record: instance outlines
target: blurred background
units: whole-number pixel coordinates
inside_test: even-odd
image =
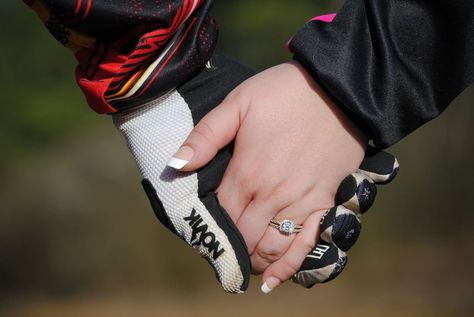
[[[193,251],[163,228],[155,219],[139,183],[140,177],[121,137],[112,124],[110,117],[97,115],[89,110],[73,78],[74,61],[70,53],[52,38],[33,13],[19,1],[0,1],[0,90],[3,100],[0,112],[0,316],[102,316],[262,316],[314,315],[321,316],[472,316],[474,312],[474,206],[473,163],[474,87],[465,91],[442,116],[390,149],[401,161],[401,171],[394,184],[380,190],[378,201],[364,221],[364,233],[350,254],[350,263],[341,277],[329,284],[306,290],[288,283],[267,297],[259,293],[260,277],[253,278],[248,294],[236,296],[224,294],[206,263],[196,257]],[[225,53],[260,70],[291,58],[283,44],[309,17],[337,10],[342,1],[318,0],[291,1],[283,0],[220,0],[213,9],[221,27],[220,46]]]

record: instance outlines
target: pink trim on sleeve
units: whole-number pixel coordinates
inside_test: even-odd
[[[317,16],[309,20],[308,22],[313,21],[320,21],[328,23],[332,22],[336,16],[336,13],[331,13],[329,14],[328,14]],[[291,51],[290,46],[290,44],[292,40],[292,38],[290,38],[286,43],[285,45],[287,49]]]
[[[315,20],[329,23],[333,21],[336,16],[336,13],[330,13],[332,14],[328,14],[315,17],[310,20],[311,21],[315,21]]]

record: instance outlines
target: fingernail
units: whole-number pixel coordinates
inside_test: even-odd
[[[192,148],[188,146],[184,146],[180,148],[170,160],[167,165],[171,167],[179,170],[183,168],[192,158],[194,154],[194,152]]]
[[[280,280],[274,277],[270,277],[265,281],[261,287],[261,291],[265,294],[268,294],[280,284]]]

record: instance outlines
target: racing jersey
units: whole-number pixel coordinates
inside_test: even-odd
[[[295,57],[326,92],[359,127],[364,130],[379,149],[390,146],[423,124],[439,115],[459,93],[472,83],[474,75],[474,0],[348,0],[336,15],[325,16],[308,21],[288,44]],[[90,106],[98,113],[113,113],[142,105],[181,84],[198,72],[211,56],[217,42],[217,25],[209,13],[213,0],[24,0],[40,17],[55,38],[74,52],[79,64],[76,70],[76,79]]]
[[[23,0],[36,11],[46,27],[55,38],[73,52],[79,64],[76,69],[76,79],[79,86],[84,93],[90,107],[99,113],[111,113],[139,106],[151,100],[184,82],[199,71],[212,54],[217,40],[217,25],[208,13],[213,1],[198,0]]]

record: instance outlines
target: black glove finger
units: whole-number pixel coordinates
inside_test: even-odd
[[[346,252],[355,244],[360,234],[362,226],[359,217],[353,212],[343,206],[338,206],[327,211],[321,220],[320,229],[320,239],[328,243],[331,243],[343,251]]]
[[[399,164],[396,158],[392,155],[386,152],[378,150],[373,147],[369,146],[366,151],[366,154],[359,168],[358,172],[363,174],[367,176],[373,180],[377,184],[386,184],[390,182],[394,179],[397,174],[399,170]]]
[[[319,283],[325,283],[330,281],[337,277],[344,269],[348,261],[346,253],[330,243],[321,240],[310,253],[305,258],[299,271],[295,273],[292,279],[295,283],[302,285],[303,287],[310,288]]]
[[[356,172],[346,177],[341,183],[336,194],[336,205],[342,205],[357,214],[364,214],[374,203],[377,191],[377,188],[373,181],[366,175]]]
[[[337,277],[343,270],[347,262],[347,257],[346,253],[355,243],[360,235],[361,225],[359,218],[355,213],[343,206],[338,206],[327,211],[321,220],[320,229],[320,241],[316,246],[305,258],[302,265],[297,273],[293,276],[293,281],[305,287],[309,288],[318,283],[325,283]]]
[[[321,220],[320,235],[321,241],[306,257],[300,269],[293,277],[293,281],[305,287],[310,288],[316,284],[329,282],[338,276],[347,264],[347,257],[346,252],[354,245],[358,238],[361,230],[360,215],[366,212],[373,204],[377,191],[375,184],[387,184],[396,176],[399,169],[399,164],[395,157],[388,153],[369,147],[365,157],[358,171],[345,178],[338,189],[336,196],[337,207],[330,209]]]

